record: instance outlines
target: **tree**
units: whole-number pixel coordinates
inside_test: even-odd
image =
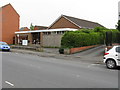
[[[116,26],[116,27],[120,32],[120,20],[118,20],[118,22]]]
[[[34,30],[34,27],[31,22],[30,29],[30,30]]]

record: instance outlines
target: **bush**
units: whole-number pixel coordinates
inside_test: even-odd
[[[62,38],[62,39],[61,43],[62,47],[70,47],[68,48],[77,47],[88,46],[93,45],[100,44],[100,37],[101,37],[100,33],[94,33],[96,32],[90,33],[86,33],[80,32],[82,33],[71,32],[67,32]]]
[[[107,42],[106,37],[106,32],[112,32],[112,37],[110,35],[109,39],[111,37],[112,39],[112,41],[110,42],[115,43],[120,42],[120,36],[119,36],[120,34],[117,34],[119,31],[115,29],[107,29],[103,27],[97,27],[94,29],[82,29],[78,31],[76,31],[66,32],[63,36],[61,42],[61,46],[65,48],[69,48],[80,47],[94,45],[101,44],[105,44],[103,43]]]
[[[64,54],[64,48],[59,48],[59,52],[60,54]]]
[[[94,32],[102,32],[103,30],[107,30],[107,28],[103,27],[96,27],[95,29],[94,27]]]

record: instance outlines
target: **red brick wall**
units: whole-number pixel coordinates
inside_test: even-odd
[[[79,27],[75,25],[68,20],[62,17],[57,21],[57,22],[52,25],[49,29],[53,29],[62,28],[72,28],[79,29]]]
[[[81,51],[86,50],[90,48],[92,48],[97,46],[99,45],[93,45],[91,46],[87,46],[76,48],[71,48],[70,50],[70,54],[76,53]]]
[[[2,41],[7,42],[9,44],[13,44],[13,37],[15,36],[15,32],[18,31],[19,31],[19,16],[11,5],[10,4],[2,8]]]

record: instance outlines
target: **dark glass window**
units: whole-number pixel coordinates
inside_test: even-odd
[[[120,53],[120,47],[117,47],[116,50],[116,52]]]

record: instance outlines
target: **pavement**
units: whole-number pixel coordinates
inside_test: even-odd
[[[60,49],[56,48],[44,48],[44,52],[40,52],[28,50],[22,49],[11,49],[11,52],[16,53],[30,54],[42,57],[49,57],[65,60],[69,60],[80,61],[90,63],[94,63],[103,64],[103,60],[102,62],[103,58],[104,47],[106,46],[102,45],[97,47],[96,47],[82,52],[74,54],[69,55],[59,54],[58,50]]]

